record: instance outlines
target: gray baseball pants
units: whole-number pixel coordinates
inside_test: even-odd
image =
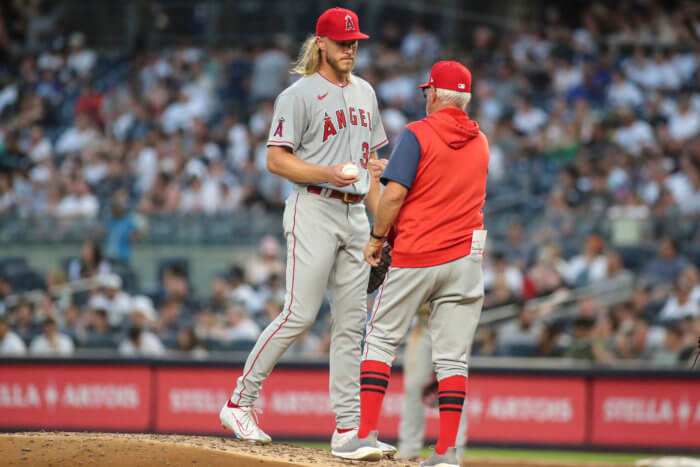
[[[247,359],[242,376],[238,380],[231,402],[243,406],[254,405],[264,381],[287,349],[315,320],[326,291],[331,305],[330,381],[329,386],[331,402],[339,429],[358,428],[360,419],[359,385],[362,335],[367,313],[367,286],[369,266],[363,259],[363,250],[369,235],[369,224],[364,203],[347,204],[340,200],[306,192],[298,187],[287,200],[283,220],[287,244],[286,282],[287,286],[284,310],[261,334]]]
[[[425,409],[423,401],[423,388],[430,383],[433,374],[430,335],[427,328],[428,324],[428,315],[419,314],[419,318],[410,333],[406,343],[403,360],[404,394],[403,396],[398,446],[399,456],[403,458],[411,458],[420,456],[420,452],[424,444],[425,428]],[[465,402],[456,439],[456,446],[460,459],[464,453],[467,439],[467,398]]]

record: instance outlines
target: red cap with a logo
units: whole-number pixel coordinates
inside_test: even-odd
[[[318,19],[316,27],[316,36],[325,36],[336,41],[345,41],[361,39],[368,39],[369,36],[360,32],[359,27],[359,23],[357,14],[350,10],[337,7],[325,11]]]
[[[432,66],[428,82],[419,86],[420,88],[424,88],[432,86],[436,88],[461,92],[471,92],[471,72],[463,65],[454,61],[441,61]]]

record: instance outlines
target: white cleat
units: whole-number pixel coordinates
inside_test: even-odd
[[[272,438],[259,428],[257,421],[257,415],[253,406],[247,407],[229,407],[227,402],[222,408],[219,415],[222,427],[233,431],[238,439],[249,441],[258,444],[269,444]]]
[[[353,429],[349,431],[341,433],[338,432],[337,427],[332,436],[331,441],[331,449],[338,449],[351,439],[358,433],[358,429]],[[379,448],[382,452],[382,455],[386,457],[393,457],[397,452],[396,447],[378,440],[377,444]]]
[[[344,459],[353,460],[378,461],[382,459],[383,455],[381,450],[377,444],[377,439],[378,431],[371,431],[366,438],[360,439],[357,436],[357,431],[355,431],[353,437],[346,441],[342,446],[338,447],[332,448],[331,452],[333,456],[339,457]]]

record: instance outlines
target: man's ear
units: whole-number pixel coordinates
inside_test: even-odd
[[[319,48],[319,50],[325,51],[326,47],[326,45],[322,37],[318,36],[317,35],[316,40],[317,44]]]

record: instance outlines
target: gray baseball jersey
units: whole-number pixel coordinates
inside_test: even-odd
[[[268,145],[280,145],[290,147],[295,155],[304,161],[320,165],[330,166],[348,162],[355,162],[359,170],[359,182],[344,188],[340,188],[327,184],[320,185],[335,190],[365,195],[369,190],[369,180],[368,161],[370,153],[389,143],[383,127],[374,90],[366,81],[356,76],[351,76],[349,85],[339,86],[317,73],[307,77],[303,77],[281,93],[275,103],[274,114],[268,140]]]
[[[342,429],[357,428],[360,420],[359,384],[362,336],[367,314],[367,286],[370,266],[364,261],[363,250],[369,234],[369,223],[363,203],[347,204],[341,200],[308,192],[306,186],[297,184],[286,203],[283,222],[287,244],[286,284],[287,290],[283,312],[264,330],[248,358],[231,400],[235,404],[248,407],[254,404],[264,381],[287,349],[314,321],[327,291],[331,307],[330,384],[330,396],[338,427]],[[359,182],[346,188],[346,192],[365,195],[369,189],[368,157],[371,152],[388,143],[379,116],[374,91],[368,83],[354,75],[348,85],[341,87],[330,82],[318,74],[300,79],[277,98],[268,144],[290,147],[295,156],[308,162],[328,166],[354,161],[360,170]]]

